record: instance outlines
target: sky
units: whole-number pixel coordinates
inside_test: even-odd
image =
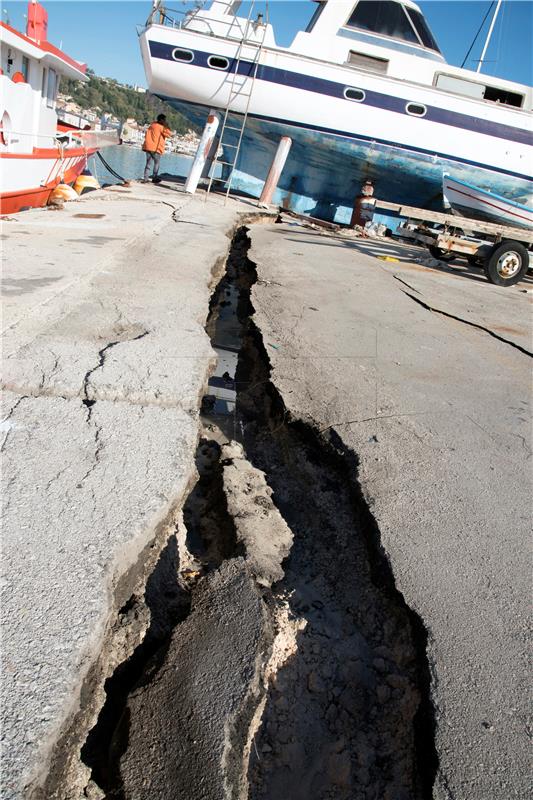
[[[146,82],[137,39],[136,26],[145,22],[151,10],[151,0],[44,0],[49,14],[49,40],[77,60],[87,63],[98,75],[115,78],[122,83],[145,86]],[[533,59],[531,42],[533,38],[533,3],[529,0],[507,0],[502,5],[482,72],[529,85],[533,84]],[[490,0],[428,0],[418,2],[449,64],[460,66],[490,4]],[[297,31],[304,29],[316,6],[311,0],[269,0],[269,14],[278,45],[288,46]],[[21,0],[9,0],[1,5],[3,19],[19,30],[25,30],[26,3]],[[465,67],[476,69],[490,19],[490,15]],[[177,0],[168,0],[166,6],[176,9],[184,9],[192,4]],[[258,8],[265,3],[256,3]]]

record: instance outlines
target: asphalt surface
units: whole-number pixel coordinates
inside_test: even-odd
[[[482,273],[462,263],[427,266],[417,262],[426,256],[421,249],[388,241],[356,240],[315,232],[293,223],[252,229],[250,257],[257,265],[258,281],[252,291],[255,319],[272,365],[272,378],[292,418],[306,421],[329,437],[333,433],[359,460],[357,479],[380,530],[381,542],[392,569],[397,587],[427,629],[439,768],[433,795],[437,800],[506,800],[527,796],[529,764],[527,731],[527,630],[530,581],[531,449],[531,279],[506,289],[488,285]]]
[[[130,186],[90,194],[60,210],[45,209],[18,214],[3,222],[3,370],[4,410],[2,416],[4,503],[2,529],[2,763],[0,793],[7,800],[29,796],[29,785],[40,784],[49,770],[51,753],[60,736],[74,724],[63,752],[56,750],[55,769],[70,771],[71,792],[83,792],[88,772],[79,761],[79,750],[103,703],[103,681],[141,640],[149,620],[140,618],[136,630],[116,643],[110,638],[118,610],[136,591],[142,599],[144,582],[168,536],[168,530],[195,475],[194,458],[199,431],[198,408],[215,356],[204,328],[214,277],[223,267],[238,214],[251,210],[242,204],[190,198],[174,187]]]

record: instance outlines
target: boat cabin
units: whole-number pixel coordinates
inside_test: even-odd
[[[298,32],[288,48],[277,47],[272,26],[264,23],[263,14],[247,29],[245,18],[238,16],[241,0],[214,0],[206,11],[202,8],[187,14],[181,26],[190,30],[231,39],[240,39],[246,33],[247,40],[261,42],[266,47],[330,63],[348,66],[358,71],[377,74],[412,84],[432,87],[445,93],[528,111],[533,107],[533,95],[531,87],[448,65],[419,7],[411,0],[314,0],[318,5],[305,31]],[[156,0],[155,8],[165,20],[163,4]]]
[[[531,88],[498,78],[489,77],[476,72],[448,65],[419,7],[410,0],[340,0],[316,0],[318,7],[305,32],[298,33],[290,48],[295,52],[324,59],[341,63],[345,63],[355,68],[415,83],[432,86],[445,92],[518,108],[531,108]],[[321,53],[317,52],[319,42]]]

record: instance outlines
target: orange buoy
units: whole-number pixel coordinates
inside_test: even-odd
[[[87,192],[95,190],[100,188],[98,181],[88,170],[84,170],[77,178],[74,184],[74,189],[80,196]]]
[[[48,203],[53,205],[61,202],[80,199],[77,193],[70,185],[64,183],[60,183],[55,187],[50,196]]]

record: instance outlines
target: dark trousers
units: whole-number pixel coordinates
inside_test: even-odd
[[[146,164],[144,172],[144,180],[148,180],[150,168],[153,161],[153,168],[152,177],[156,177],[159,171],[160,161],[161,156],[159,153],[146,151]]]

